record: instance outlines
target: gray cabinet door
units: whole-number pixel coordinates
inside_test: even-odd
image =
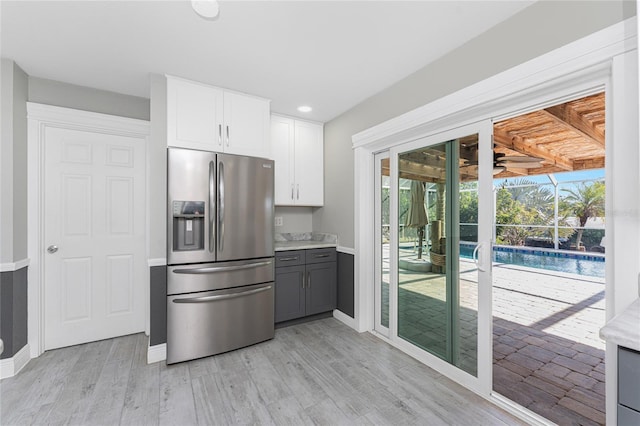
[[[310,315],[330,311],[336,308],[337,269],[336,262],[328,262],[326,263],[306,264],[306,271],[307,275],[306,280],[306,315]]]
[[[618,402],[623,405],[637,411],[640,411],[640,352],[629,349],[623,347],[619,347],[618,352]]]
[[[305,284],[305,265],[276,268],[275,277],[275,323],[298,318],[305,315],[305,290],[303,287]]]

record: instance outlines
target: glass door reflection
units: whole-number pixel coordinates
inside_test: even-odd
[[[398,162],[398,336],[472,374],[477,376],[477,270],[472,260],[460,256],[461,246],[466,256],[467,247],[477,243],[477,224],[478,134],[399,154]]]

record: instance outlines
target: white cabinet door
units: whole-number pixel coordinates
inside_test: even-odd
[[[295,152],[294,156],[295,172],[295,205],[314,206],[322,206],[324,201],[323,162],[323,126],[320,124],[305,122],[295,120]]]
[[[167,78],[167,146],[216,151],[223,151],[223,91],[217,88],[193,82],[172,78]]]
[[[289,118],[273,115],[271,121],[271,155],[275,165],[274,177],[275,201],[275,205],[294,205],[294,120]]]
[[[143,331],[145,324],[145,282],[146,278],[145,225],[145,139],[59,128],[48,128],[45,135],[44,222],[44,249],[50,246],[50,251],[44,253],[44,324],[45,350],[135,333]]]
[[[224,152],[232,154],[269,158],[269,112],[270,108],[269,101],[231,92],[224,92],[224,126],[223,130]]]

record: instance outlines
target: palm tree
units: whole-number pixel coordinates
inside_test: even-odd
[[[563,211],[577,217],[579,221],[579,228],[577,232],[576,244],[576,248],[580,247],[582,237],[585,226],[589,218],[594,217],[603,216],[605,208],[605,186],[604,182],[594,182],[591,184],[582,183],[574,189],[563,189],[568,195],[563,198]]]

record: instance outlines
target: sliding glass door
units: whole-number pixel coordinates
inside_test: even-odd
[[[468,126],[400,146],[391,152],[391,212],[390,216],[391,230],[390,282],[392,298],[390,309],[392,319],[390,328],[392,336],[421,349],[447,362],[483,382],[483,388],[490,389],[490,323],[491,301],[490,280],[492,222],[493,218],[491,125],[487,122]]]

